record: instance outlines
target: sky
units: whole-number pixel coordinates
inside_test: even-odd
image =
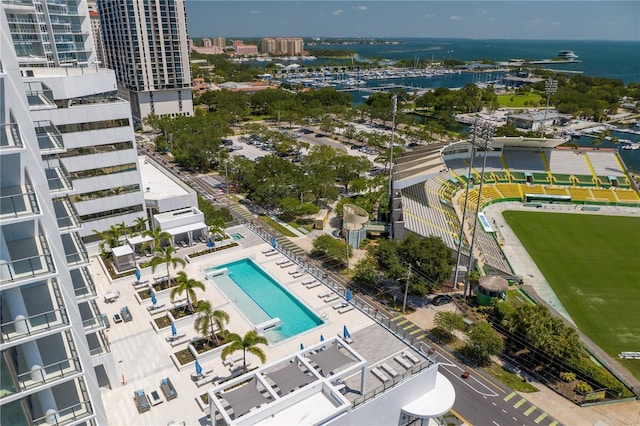
[[[256,37],[279,36],[302,37],[370,37],[383,38],[406,37],[491,39],[574,40],[615,40],[640,41],[640,1],[554,1],[550,0],[530,1],[513,0],[509,1],[442,1],[420,0],[408,1],[386,0],[371,1],[271,0],[254,1],[186,0],[189,37]]]

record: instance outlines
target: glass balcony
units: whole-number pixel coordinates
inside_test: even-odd
[[[55,272],[55,267],[47,241],[40,229],[38,233],[28,238],[5,241],[6,246],[3,251],[3,255],[8,255],[8,258],[0,259],[0,284],[12,283],[23,280],[27,280],[38,277],[42,277]],[[21,230],[24,226],[23,222],[19,224],[14,224],[4,225],[5,231],[11,232],[10,227],[16,227],[16,230]]]
[[[82,268],[74,269],[70,271],[76,297],[79,300],[83,300],[97,297],[97,293],[95,285],[91,275],[87,267]]]
[[[40,150],[42,154],[48,154],[65,151],[62,135],[54,124],[48,120],[40,121],[33,122],[38,140]]]
[[[23,258],[13,261],[0,261],[0,284],[3,284],[23,279],[34,278],[55,272],[54,264],[51,255],[47,253],[45,254]]]
[[[62,240],[68,266],[72,266],[89,263],[89,257],[83,242],[76,231],[72,233],[61,235]]]
[[[33,426],[62,426],[80,421],[93,415],[93,410],[90,401],[87,400],[60,410],[55,413],[38,418],[33,420]]]
[[[89,301],[81,304],[80,303],[79,307],[82,319],[83,319],[83,325],[85,332],[95,331],[104,329],[106,326],[102,318],[102,315],[94,299]]]
[[[75,231],[81,229],[82,225],[78,215],[73,205],[68,196],[64,196],[54,200],[53,204],[56,215],[59,230],[62,232],[66,232]]]
[[[49,106],[54,105],[53,96],[53,92],[50,90],[41,90],[39,91],[27,91],[26,93],[29,106],[44,106],[42,105]]]
[[[45,171],[50,191],[54,193],[64,192],[73,190],[71,179],[65,168],[57,157],[56,158],[50,159],[46,161],[46,166]]]
[[[105,335],[103,330],[99,331],[86,336],[90,352],[91,357],[96,357],[110,353],[110,346]]]
[[[76,356],[50,365],[45,366],[40,369],[31,371],[18,375],[18,380],[22,391],[27,390],[40,385],[53,382],[61,378],[67,377],[82,372],[80,361]]]
[[[0,124],[0,149],[13,148],[22,148],[23,144],[20,135],[19,128],[17,123],[8,123],[6,124]]]
[[[40,211],[35,192],[32,190],[31,186],[27,181],[26,185],[14,187],[4,188],[0,189],[0,219],[9,220],[7,219],[21,217],[40,213]]]
[[[65,308],[63,307],[55,310],[27,317],[26,318],[4,323],[0,326],[1,330],[2,343],[13,341],[19,338],[33,335],[66,326],[70,323]]]

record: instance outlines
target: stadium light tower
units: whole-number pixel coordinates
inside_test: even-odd
[[[478,143],[477,138],[487,135],[487,128],[493,126],[488,126],[488,124],[480,121],[479,117],[476,117],[470,129],[471,142],[471,157],[469,163],[469,168],[466,181],[466,186],[462,217],[460,225],[460,230],[458,238],[458,247],[455,266],[453,286],[457,286],[462,250],[464,234],[464,228],[467,212],[469,191],[471,184],[471,178],[474,160],[476,153],[476,148]],[[473,253],[469,252],[469,256],[471,257]],[[485,161],[486,159],[486,150],[485,152]]]
[[[389,182],[388,186],[389,194],[389,239],[393,239],[393,156],[394,146],[395,124],[397,109],[397,94],[392,94],[392,124],[390,144],[389,171]]]
[[[543,121],[541,125],[541,137],[543,137],[547,114],[549,108],[550,102],[550,96],[557,91],[558,86],[558,82],[555,80],[545,80],[545,92],[547,95],[547,101]]]
[[[481,176],[477,202],[474,217],[474,224],[472,230],[472,234],[467,267],[467,272],[464,285],[464,295],[466,296],[468,290],[470,294],[469,282],[469,278],[471,270],[473,255],[473,250],[475,241],[477,224],[478,224],[478,216],[479,212],[486,165],[487,154],[491,149],[491,139],[495,133],[495,127],[493,124],[485,122],[480,124],[479,135],[483,143],[481,147],[484,151],[483,160],[483,165],[481,171]]]

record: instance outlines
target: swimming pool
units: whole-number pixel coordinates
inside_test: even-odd
[[[254,326],[268,321],[278,317],[281,321],[280,327],[263,332],[271,344],[294,336],[324,323],[321,319],[273,279],[261,268],[250,259],[246,258],[211,268],[204,271],[209,280],[213,281],[218,287],[238,308]],[[225,274],[215,274],[225,268],[229,271]]]

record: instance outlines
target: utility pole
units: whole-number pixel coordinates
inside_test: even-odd
[[[348,232],[350,232],[346,229],[344,229],[345,236],[345,240],[346,258],[347,276],[349,275],[349,247]]]
[[[403,313],[406,313],[406,308],[408,295],[408,291],[410,279],[412,271],[412,267],[410,264],[407,273],[405,288],[403,306]]]

